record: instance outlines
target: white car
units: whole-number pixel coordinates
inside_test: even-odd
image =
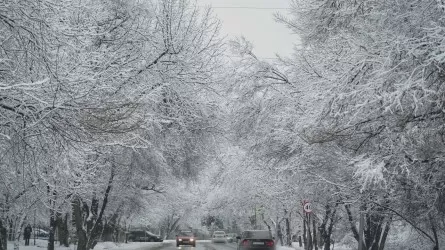
[[[213,234],[212,239],[212,243],[226,243],[227,241],[227,236],[225,232],[223,231],[215,231]]]

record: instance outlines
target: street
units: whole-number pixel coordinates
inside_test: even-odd
[[[236,248],[236,244],[234,243],[212,243],[209,241],[204,240],[202,241],[198,240],[196,246],[197,247],[187,246],[182,246],[176,247],[175,243],[174,241],[170,242],[166,242],[160,247],[145,247],[139,249],[141,250],[193,250],[235,250]]]

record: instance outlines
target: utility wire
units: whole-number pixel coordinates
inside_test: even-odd
[[[242,6],[212,6],[209,8],[218,9],[245,9],[262,10],[288,10],[292,8],[278,7],[260,7]]]

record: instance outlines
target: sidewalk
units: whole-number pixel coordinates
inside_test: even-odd
[[[131,250],[135,250],[148,247],[157,247],[162,246],[163,242],[138,242],[124,243],[104,242],[100,242],[95,246],[94,250]],[[36,245],[34,245],[34,241],[30,239],[30,246],[24,246],[24,242],[20,242],[19,249],[22,250],[43,250],[47,249],[48,240],[40,240],[36,239]],[[59,246],[59,244],[55,242],[55,250],[75,250],[77,246],[75,245],[70,245],[70,247]],[[14,249],[14,242],[8,242],[7,249],[10,250]]]

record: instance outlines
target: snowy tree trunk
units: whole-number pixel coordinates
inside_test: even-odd
[[[306,220],[306,216],[304,216],[303,219],[303,238],[304,248],[305,250],[309,249],[307,248],[308,244],[306,243],[308,243],[307,238]]]
[[[77,244],[77,250],[86,250],[86,247],[87,241],[85,229],[83,227],[82,207],[82,203],[80,199],[81,198],[77,198],[73,201],[72,205],[73,213],[73,223],[76,229],[76,233],[78,241]]]
[[[4,223],[2,219],[0,219],[0,250],[7,250],[7,229],[4,225]]]
[[[52,208],[50,211],[50,228],[49,232],[48,247],[47,249],[50,250],[54,250],[55,248],[55,243],[54,245],[55,238],[56,220],[55,216],[55,212]]]
[[[306,222],[307,226],[307,250],[312,250],[313,248],[312,241],[313,243],[312,239],[311,230],[310,224],[311,218],[310,214],[308,214],[304,216],[308,217],[307,218]]]
[[[289,213],[285,220],[286,228],[286,244],[287,246],[291,246],[291,241],[292,241],[291,237],[291,233],[290,218],[290,213]]]
[[[69,247],[68,238],[69,238],[68,225],[68,214],[67,212],[63,218],[59,212],[57,215],[56,225],[58,233],[58,240],[60,243],[60,245],[62,245],[66,247]]]
[[[22,228],[23,221],[25,220],[26,215],[27,214],[23,212],[22,214],[19,214],[19,219],[15,229],[14,247],[14,250],[19,250],[20,239]]]
[[[315,248],[315,250],[318,250],[317,234],[316,232],[317,230],[315,218],[314,217],[312,221],[313,223],[313,245]]]

